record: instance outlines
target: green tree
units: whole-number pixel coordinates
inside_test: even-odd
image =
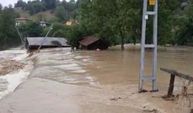
[[[192,14],[193,9],[193,5],[192,3],[184,9],[182,14],[180,16],[179,15],[177,19],[179,20],[177,25],[175,25],[179,28],[176,31],[176,36],[175,34],[176,38],[176,44],[181,45],[189,45],[193,46],[193,31],[192,33],[193,29],[193,12]]]
[[[2,15],[2,5],[0,3],[0,9]]]
[[[131,40],[132,38],[133,43],[136,43],[137,38],[140,36],[141,19],[141,15],[140,11],[141,11],[140,5],[141,7],[141,2],[139,1],[133,0],[127,1],[129,0],[117,0],[117,7],[116,11],[115,24],[117,33],[121,39],[121,49],[124,50],[124,46],[125,38],[130,36]]]
[[[61,6],[57,6],[55,11],[55,15],[59,18],[60,21],[64,21],[69,19],[69,15],[65,8],[63,7],[65,6],[59,5]]]
[[[120,38],[121,42],[121,48],[124,49],[124,45],[125,41],[130,42],[136,43],[140,40],[141,30],[142,6],[142,1],[132,0],[107,0],[103,1],[99,0],[79,0],[78,3],[80,7],[79,13],[80,25],[85,27],[88,32],[93,35],[98,35],[103,38],[105,38],[112,42],[116,38]],[[161,45],[171,44],[190,45],[192,42],[192,32],[191,34],[192,28],[193,2],[190,0],[185,1],[167,0],[160,0],[159,3],[159,10],[158,43]],[[152,43],[152,22],[153,18],[149,17],[147,24],[147,38],[146,43]],[[152,10],[152,7],[148,7],[149,10]]]
[[[4,9],[0,11],[0,45],[1,43],[0,49],[4,49],[9,48],[14,46],[18,46],[16,45],[20,44],[20,40],[18,36],[16,35],[17,33],[15,27],[15,18],[18,16],[12,8],[9,8],[5,7]]]
[[[41,2],[38,0],[34,1],[29,1],[26,7],[27,11],[28,9],[31,15],[32,15],[42,11],[46,10],[45,5]]]
[[[19,28],[19,29],[25,38],[26,37],[41,37],[43,34],[43,28],[38,24],[40,23],[33,22],[29,22],[29,23],[21,25]]]
[[[140,5],[140,1],[132,0],[113,0],[115,1],[107,0],[103,1],[99,0],[91,0],[93,1],[87,0],[82,0],[81,2],[80,15],[80,19],[81,25],[85,26],[87,30],[94,34],[96,34],[103,38],[105,38],[110,41],[113,42],[114,38],[117,37],[121,39],[121,49],[123,50],[124,48],[125,38],[132,36],[134,42],[136,43],[136,39],[140,34],[140,20],[141,22],[140,15],[140,10],[141,12]]]
[[[24,11],[27,6],[27,3],[22,0],[18,0],[16,4],[15,5],[16,9],[17,7],[21,7]]]
[[[110,41],[111,38],[114,37],[113,26],[114,23],[112,24],[114,18],[113,17],[115,10],[115,3],[114,1],[110,2],[110,0],[101,1],[99,0],[92,0],[94,1],[86,0],[81,0],[80,3],[81,4],[80,7],[80,25],[85,29],[88,34],[94,35],[98,35],[102,38],[105,38]]]
[[[48,9],[52,9],[56,8],[57,2],[57,0],[42,0],[42,3],[44,3],[47,10]]]
[[[75,19],[78,14],[78,6],[76,1],[75,0],[71,0],[68,2],[64,1],[60,4],[65,8],[65,11],[68,16],[68,18],[70,18],[73,19],[71,18]]]

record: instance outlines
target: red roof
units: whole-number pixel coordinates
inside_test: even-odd
[[[99,40],[101,39],[98,38],[93,36],[90,36],[86,37],[78,43],[82,44],[80,45],[87,46],[94,43]]]
[[[21,18],[16,18],[16,20],[28,20],[30,19],[23,17],[19,17]]]

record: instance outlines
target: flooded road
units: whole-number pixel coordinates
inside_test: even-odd
[[[43,50],[39,53],[34,53],[34,55],[27,59],[33,61],[33,70],[31,71],[27,80],[15,90],[16,91],[0,101],[0,113],[56,113],[67,113],[71,112],[76,113],[128,113],[128,111],[135,113],[153,113],[154,111],[157,113],[182,113],[176,106],[177,106],[176,102],[169,102],[159,98],[166,93],[168,86],[169,78],[168,74],[160,71],[160,67],[175,69],[186,74],[193,75],[193,69],[192,71],[193,63],[192,59],[193,57],[193,52],[192,48],[179,49],[169,48],[160,50],[158,56],[158,87],[161,92],[155,93],[151,93],[139,94],[137,89],[140,63],[140,53],[139,49],[135,49],[122,51],[114,49],[111,49],[107,51],[76,51],[72,52],[69,48],[65,49],[48,49]],[[146,72],[149,76],[151,69],[152,54],[151,51],[147,51],[146,58]],[[176,81],[177,86],[175,89],[179,94],[181,79]],[[151,85],[147,84],[147,88]]]

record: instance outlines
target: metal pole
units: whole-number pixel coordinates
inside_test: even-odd
[[[140,65],[140,69],[139,84],[139,92],[143,90],[143,82],[144,70],[144,66],[145,52],[145,44],[146,30],[146,17],[145,19],[147,8],[147,0],[143,0],[143,12],[142,23],[142,27],[141,42],[141,56]]]
[[[146,11],[148,10],[148,0],[143,0],[143,9],[142,26],[141,43],[141,52],[140,67],[139,84],[139,92],[141,92],[145,89],[143,89],[144,81],[147,80],[152,82],[152,90],[153,92],[158,91],[157,88],[157,83],[156,85],[157,79],[157,43],[158,25],[158,0],[153,1],[149,1],[150,2],[149,5],[154,6],[153,11]],[[152,71],[151,75],[145,75],[145,70],[144,72],[145,64],[145,49],[147,48],[151,48],[153,51],[153,57],[152,61],[153,61],[152,67]],[[153,16],[153,43],[151,44],[146,44],[146,28],[147,24],[148,16]]]
[[[156,0],[155,7],[154,8],[155,16],[154,14],[153,27],[153,43],[155,47],[153,51],[154,52],[153,55],[154,53],[153,60],[153,71],[152,76],[153,74],[152,87],[153,92],[154,91],[158,90],[157,87],[157,43],[158,37],[157,39],[158,35],[158,0]]]

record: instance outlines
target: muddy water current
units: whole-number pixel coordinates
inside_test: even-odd
[[[110,50],[108,51],[99,51],[101,52],[92,51],[76,52],[77,55],[89,57],[89,61],[90,61],[86,66],[85,64],[84,69],[87,70],[90,75],[95,77],[100,84],[121,84],[138,83],[138,79],[140,67],[140,51],[138,50],[130,50],[122,51],[114,50]],[[158,87],[160,88],[164,88],[164,89],[168,87],[169,77],[167,73],[160,71],[160,68],[166,68],[178,70],[180,72],[187,74],[193,75],[193,50],[187,49],[189,50],[183,50],[185,49],[179,50],[173,49],[169,49],[167,50],[163,50],[158,52]],[[147,51],[145,59],[145,71],[146,75],[151,75],[152,65],[152,53],[151,51]]]
[[[133,84],[137,84],[138,82],[140,66],[140,49],[132,49],[121,51],[116,49],[112,49],[105,51],[76,51],[72,52],[69,47],[65,49],[51,49],[43,50],[38,54],[33,55],[36,59],[34,64],[34,70],[31,72],[30,77],[37,77],[49,79],[65,83],[75,84],[92,85],[96,86],[99,85],[106,85],[117,84],[122,85]],[[162,49],[158,51],[158,85],[159,89],[167,89],[169,80],[169,74],[168,74],[159,70],[161,67],[164,68],[174,69],[185,74],[193,75],[193,48],[165,48],[167,49]],[[145,75],[151,75],[152,65],[152,51],[148,50],[145,56]],[[14,50],[7,52],[0,52],[2,53],[1,57],[6,58],[13,57],[11,56],[17,57],[17,53],[21,55],[21,51]],[[176,84],[176,88],[182,84],[182,80],[177,80]],[[150,82],[145,82],[146,86],[150,87]]]

